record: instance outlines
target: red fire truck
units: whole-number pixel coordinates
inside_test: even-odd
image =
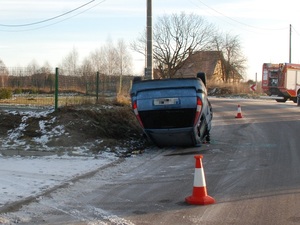
[[[278,102],[286,102],[287,100],[291,100],[297,103],[297,95],[300,95],[300,64],[292,64],[288,63],[278,64],[264,63],[262,70],[262,88],[265,93],[273,98]]]

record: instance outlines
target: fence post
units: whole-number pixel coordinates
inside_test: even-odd
[[[99,94],[99,70],[96,75],[96,101],[98,104]]]
[[[57,67],[56,66],[55,73],[55,111],[57,111],[58,107],[58,76],[59,72]]]
[[[87,82],[86,82],[86,88],[85,86],[86,90],[86,94],[84,95],[88,96],[88,87],[89,83]]]

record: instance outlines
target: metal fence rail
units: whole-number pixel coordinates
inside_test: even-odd
[[[57,68],[52,70],[36,71],[26,68],[0,68],[0,105],[13,105],[36,106],[57,106],[83,104],[95,104],[101,98],[108,98],[116,96],[119,94],[128,95],[131,87],[132,76],[115,76],[102,74],[98,72],[88,73],[79,73],[73,74],[68,71],[64,71]]]

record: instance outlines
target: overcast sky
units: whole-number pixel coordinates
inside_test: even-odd
[[[80,59],[87,57],[91,52],[105,44],[109,38],[116,43],[120,39],[125,40],[128,44],[138,37],[144,30],[146,25],[146,0],[24,0],[1,0],[0,5],[0,57],[7,67],[26,66],[34,60],[41,66],[47,61],[54,67],[59,66],[62,60],[74,47],[79,53]],[[247,79],[254,79],[257,72],[259,81],[261,77],[261,67],[264,62],[281,63],[289,61],[289,25],[292,24],[292,63],[300,63],[300,20],[299,11],[292,0],[281,1],[277,0],[190,0],[181,1],[177,0],[152,0],[153,8],[153,24],[157,17],[167,14],[184,12],[188,14],[194,13],[203,17],[206,21],[215,25],[220,31],[228,32],[232,35],[239,35],[244,53],[248,60]],[[144,57],[134,52],[133,57],[134,71],[141,74],[144,66]],[[58,16],[80,7],[84,6],[77,10],[59,17]]]

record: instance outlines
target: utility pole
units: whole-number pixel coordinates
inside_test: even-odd
[[[290,23],[289,36],[289,63],[291,63],[291,38],[292,30],[292,26]]]
[[[147,58],[145,72],[145,78],[148,79],[153,79],[153,61],[152,42],[152,0],[147,0],[147,47],[146,56]]]

